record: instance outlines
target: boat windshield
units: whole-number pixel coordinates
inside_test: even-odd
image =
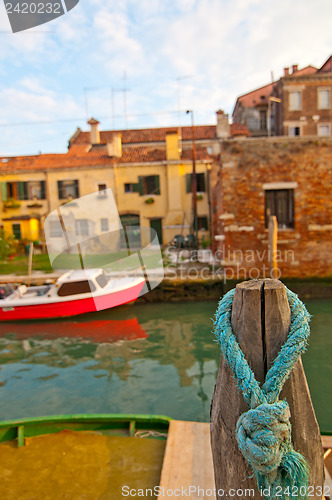
[[[58,295],[63,297],[64,296],[94,292],[96,288],[92,281],[88,280],[81,280],[83,281],[78,281],[63,283],[60,287],[58,291]]]
[[[95,278],[98,284],[101,288],[104,288],[107,284],[109,280],[109,279],[104,272]]]

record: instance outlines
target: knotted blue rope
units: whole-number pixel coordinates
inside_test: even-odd
[[[287,296],[291,312],[291,320],[290,329],[287,340],[281,348],[266,376],[264,384],[260,387],[232,331],[231,320],[232,305],[235,289],[227,293],[220,302],[215,316],[214,331],[226,361],[230,367],[246,402],[251,409],[241,415],[237,422],[236,433],[238,445],[244,457],[253,469],[260,490],[265,489],[267,498],[277,498],[281,500],[296,491],[298,496],[307,498],[309,469],[305,458],[294,450],[291,439],[290,409],[286,401],[279,400],[279,395],[283,386],[299,357],[305,350],[310,333],[309,322],[310,316],[305,307],[295,294],[286,288]]]

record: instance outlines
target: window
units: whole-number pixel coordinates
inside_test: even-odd
[[[107,185],[105,184],[98,184],[98,197],[105,198],[107,198]]]
[[[46,199],[45,188],[45,181],[22,181],[17,182],[5,182],[1,183],[1,187],[2,197],[3,201],[4,201],[10,198],[13,198],[17,200],[32,200],[36,198],[39,199]]]
[[[206,191],[205,186],[205,174],[203,173],[196,173],[196,188],[197,192],[204,192]],[[192,174],[186,174],[186,181],[187,189],[187,193],[191,193],[192,191],[191,184]]]
[[[103,231],[104,232],[109,230],[109,223],[107,218],[101,218],[101,231]]]
[[[330,89],[318,89],[318,109],[330,109]]]
[[[318,124],[317,127],[317,132],[318,136],[330,136],[331,134],[331,128],[330,124]]]
[[[107,284],[109,280],[104,272],[95,278],[98,284],[101,288],[104,288]]]
[[[278,227],[282,229],[287,228],[294,228],[294,189],[279,189],[275,190],[265,190],[265,226],[268,227],[269,218],[272,214],[277,217]]]
[[[28,198],[32,200],[35,199],[45,199],[45,182],[43,181],[32,181],[27,183],[28,193]]]
[[[267,111],[265,110],[260,110],[260,130],[267,130]]]
[[[78,180],[66,180],[62,181],[58,181],[58,195],[59,199],[78,198],[79,196],[79,184]]]
[[[53,237],[61,237],[63,236],[63,232],[62,227],[59,221],[55,220],[53,221],[49,221],[49,226],[50,236]]]
[[[89,280],[86,280],[82,281],[78,281],[69,283],[65,283],[61,285],[58,291],[58,295],[62,297],[65,296],[86,293],[94,292],[96,288],[94,284]]]
[[[299,91],[294,91],[289,93],[289,109],[290,111],[295,110],[301,110],[301,92]]]
[[[86,219],[78,219],[75,221],[76,227],[76,234],[80,236],[88,236],[89,234],[89,227],[88,220]]]
[[[137,184],[129,183],[125,183],[124,185],[125,193],[129,193],[138,192],[138,189],[135,191],[134,187],[139,185]]]
[[[140,176],[137,183],[125,183],[124,186],[125,193],[133,193],[137,192],[141,195],[160,195],[160,186],[159,175],[153,175],[149,176]]]
[[[299,126],[289,126],[289,136],[300,136],[301,134],[301,127]]]
[[[198,220],[198,230],[202,230],[207,231],[208,229],[208,219],[205,215],[204,217],[198,217],[197,222]]]
[[[153,175],[151,176],[139,177],[139,185],[143,187],[140,190],[140,194],[147,195],[153,194],[158,195],[160,194],[159,180],[159,176],[157,175]]]

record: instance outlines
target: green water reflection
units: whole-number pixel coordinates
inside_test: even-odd
[[[177,419],[204,421],[209,421],[210,403],[218,368],[220,354],[211,332],[212,320],[216,306],[215,302],[139,305],[87,316],[79,321],[61,321],[23,324],[2,324],[0,342],[0,419],[18,418],[42,415],[73,413],[153,413],[164,414]],[[322,430],[332,430],[332,422],[330,390],[332,370],[331,358],[332,350],[331,332],[332,316],[331,300],[307,302],[308,310],[313,314],[310,346],[303,359],[315,409]]]

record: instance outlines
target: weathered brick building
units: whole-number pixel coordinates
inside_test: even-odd
[[[296,64],[289,68],[284,68],[284,75],[275,82],[266,85],[238,97],[233,112],[233,121],[247,126],[252,137],[265,136],[310,136],[314,135],[323,136],[332,136],[332,56],[330,56],[324,64],[319,68],[310,65],[300,69]]]
[[[267,225],[268,215],[276,215],[278,220],[278,246],[277,259],[281,277],[332,276],[332,138],[281,138],[272,138],[223,141],[220,170],[215,170],[214,189],[214,249],[217,259],[225,266],[226,278],[252,278],[269,276],[268,257],[268,232]]]
[[[285,67],[285,74],[275,85],[272,93],[272,97],[279,99],[280,102],[271,101],[271,115],[274,121],[273,135],[306,136],[314,135],[323,136],[331,136],[332,130],[332,56],[327,60],[319,70],[311,65],[301,70],[294,64],[291,75],[289,69]]]

